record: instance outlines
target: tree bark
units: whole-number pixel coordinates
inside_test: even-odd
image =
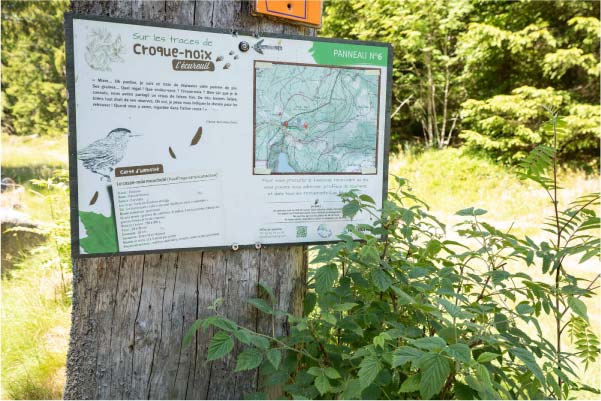
[[[256,250],[189,252],[76,260],[73,264],[73,306],[71,336],[67,361],[66,399],[241,399],[246,392],[256,391],[259,384],[258,371],[233,373],[238,347],[223,361],[206,362],[208,341],[212,333],[199,332],[188,347],[182,347],[183,335],[195,320],[213,314],[207,309],[218,297],[224,301],[220,309],[225,316],[247,327],[271,333],[272,323],[246,304],[244,300],[257,295],[258,282],[270,285],[274,290],[280,308],[300,315],[305,291],[307,263],[303,246],[290,247],[266,247]],[[78,13],[114,16],[201,26],[267,32],[314,35],[314,30],[277,23],[250,15],[251,4],[244,1],[72,1],[72,10]],[[287,323],[280,318],[276,323],[276,334],[284,334]]]

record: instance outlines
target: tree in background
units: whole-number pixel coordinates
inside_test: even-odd
[[[563,115],[566,128],[558,138],[558,154],[565,160],[587,161],[598,158],[599,150],[599,38],[601,27],[598,2],[482,2],[475,3],[468,29],[459,37],[458,54],[464,65],[462,79],[470,98],[462,106],[462,131],[460,135],[468,147],[484,151],[499,160],[509,162],[521,159],[538,143],[550,144],[551,137],[539,128],[547,115],[542,105],[551,106]]]
[[[559,110],[567,127],[558,138],[558,152],[562,160],[575,160],[587,162],[599,156],[598,128],[599,124],[599,2],[474,1],[453,0],[437,1],[358,0],[353,2],[336,0],[327,3],[322,33],[328,36],[391,42],[394,47],[393,128],[392,141],[397,145],[403,140],[423,137],[426,147],[443,147],[449,145],[460,131],[460,137],[470,149],[484,152],[503,162],[511,162],[521,159],[537,144],[549,144],[550,138],[540,127],[547,116],[542,104]]]
[[[459,106],[466,97],[466,92],[460,84],[462,68],[456,53],[458,35],[466,29],[468,16],[471,10],[470,2],[465,0],[426,1],[416,0],[397,1],[393,0],[359,0],[352,2],[338,0],[328,4],[324,21],[323,35],[352,38],[363,40],[377,40],[391,43],[394,47],[393,123],[395,127],[392,140],[398,144],[399,140],[422,135],[426,146],[441,148],[449,145],[458,128]],[[400,113],[405,106],[409,113]]]
[[[2,133],[25,135],[35,134],[42,135],[58,135],[67,133],[64,36],[63,27],[63,13],[68,10],[68,2],[63,0],[34,2],[20,1],[3,1],[1,10],[2,46],[1,62],[2,66]]]

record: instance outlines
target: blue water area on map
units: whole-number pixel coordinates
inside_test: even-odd
[[[284,173],[295,172],[295,171],[289,164],[288,155],[285,153],[281,153],[278,155],[277,172]]]

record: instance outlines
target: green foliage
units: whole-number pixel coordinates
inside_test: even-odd
[[[487,214],[484,209],[470,208],[459,210],[456,215],[464,220],[457,225],[456,239],[447,239],[444,225],[427,211],[427,206],[409,192],[405,180],[397,178],[398,189],[392,193],[380,212],[366,198],[352,191],[341,195],[346,204],[355,205],[347,211],[352,217],[361,212],[373,214],[376,220],[373,225],[349,226],[336,245],[318,247],[313,263],[321,263],[310,280],[305,312],[301,318],[275,309],[273,298],[250,301],[260,312],[274,317],[285,315],[290,323],[290,333],[279,338],[257,333],[251,334],[266,341],[263,347],[253,346],[251,341],[240,341],[250,347],[236,357],[239,369],[259,366],[268,385],[283,385],[284,394],[292,398],[356,399],[375,398],[394,399],[437,398],[477,399],[566,398],[575,390],[595,390],[581,384],[573,366],[578,359],[587,366],[599,357],[599,340],[590,330],[585,306],[580,297],[592,297],[595,280],[587,282],[567,272],[562,265],[566,256],[584,259],[591,252],[599,253],[598,240],[592,230],[599,229],[599,220],[591,206],[599,204],[599,196],[594,194],[581,198],[551,221],[559,231],[545,225],[558,240],[535,242],[529,237],[521,238],[499,230],[481,219]],[[556,180],[545,176],[556,165],[555,152],[549,148],[538,148],[523,163],[523,177],[535,179],[555,200]],[[205,329],[211,326],[219,329],[216,336],[225,339],[243,329],[225,323],[225,317],[214,316],[202,321]],[[555,277],[554,286],[526,274],[527,267],[538,261],[545,274]],[[554,345],[539,321],[548,314],[555,320],[558,336]],[[561,335],[568,326],[578,352],[570,353],[561,349]],[[272,363],[274,350],[284,357],[277,363]]]
[[[2,309],[1,322],[3,333],[1,340],[2,363],[1,368],[1,395],[3,399],[58,399],[62,398],[71,309],[71,295],[70,274],[71,269],[67,174],[66,170],[58,170],[45,179],[39,179],[26,183],[29,210],[34,205],[39,209],[38,214],[44,213],[49,221],[44,222],[42,229],[49,239],[29,252],[9,271],[3,271],[2,284]],[[10,147],[14,153],[16,147]]]
[[[470,97],[461,107],[462,127],[461,137],[470,148],[481,150],[505,162],[519,161],[532,149],[531,144],[551,144],[552,135],[539,127],[546,115],[541,106],[545,104],[562,110],[567,129],[558,135],[556,148],[562,160],[581,159],[585,162],[597,159],[599,152],[598,129],[601,120],[599,112],[599,27],[599,4],[590,2],[558,2],[546,3],[524,1],[520,2],[479,2],[468,28],[459,38],[458,54],[464,65],[462,76]]]
[[[460,82],[461,65],[456,53],[458,35],[466,29],[467,18],[472,9],[470,2],[465,0],[432,1],[409,0],[400,2],[393,0],[360,0],[352,2],[335,0],[327,5],[322,33],[327,36],[343,37],[364,40],[377,40],[391,43],[394,47],[394,64],[393,109],[394,113],[393,124],[397,129],[393,131],[393,142],[411,135],[423,137],[426,144],[433,147],[443,147],[449,144],[456,132],[459,106],[466,95]]]
[[[53,256],[48,262],[56,264],[60,272],[61,280],[60,290],[64,300],[70,300],[71,289],[68,282],[67,277],[71,272],[71,242],[69,214],[60,209],[64,206],[63,200],[68,197],[69,186],[68,185],[68,171],[63,169],[58,169],[53,172],[52,177],[45,179],[33,179],[30,181],[33,186],[48,193],[45,195],[33,190],[29,190],[43,199],[48,208],[51,221],[45,224],[43,230],[47,237],[51,239],[48,247],[53,249]]]
[[[3,1],[1,13],[2,23],[2,131],[13,134],[26,135],[36,134],[41,135],[54,135],[65,134],[67,130],[66,109],[64,36],[62,20],[64,12],[68,10],[68,0],[30,2],[14,1]]]
[[[557,153],[564,161],[581,159],[584,163],[598,156],[599,150],[598,127],[601,120],[598,106],[574,103],[568,91],[558,91],[550,87],[543,89],[524,86],[515,89],[508,95],[497,95],[485,100],[470,99],[463,104],[462,115],[463,129],[460,136],[469,148],[483,151],[500,161],[513,163],[524,158],[532,148],[532,144],[553,145],[554,132],[542,123],[546,115],[544,105],[568,111],[561,121],[561,126],[557,133]]]
[[[550,136],[539,128],[546,115],[540,104],[551,104],[562,110],[568,129],[558,137],[557,153],[565,161],[573,159],[586,163],[597,160],[599,152],[598,128],[601,121],[599,113],[599,49],[600,27],[598,2],[474,1],[453,0],[433,1],[360,0],[351,2],[339,0],[326,3],[322,34],[328,36],[390,42],[394,47],[392,142],[397,145],[403,140],[423,137],[426,146],[443,147],[452,143],[460,130],[460,139],[471,149],[483,152],[505,162],[514,163],[522,159],[533,148],[532,144],[549,144]]]
[[[598,337],[591,331],[587,322],[579,316],[573,316],[569,323],[569,332],[571,340],[575,345],[586,368],[588,368],[589,364],[596,362],[599,355],[600,342]]]

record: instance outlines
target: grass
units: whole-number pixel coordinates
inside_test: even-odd
[[[481,208],[488,211],[485,219],[495,221],[495,226],[500,229],[508,229],[512,226],[512,233],[519,235],[538,235],[544,218],[553,214],[553,209],[546,192],[535,183],[518,179],[513,171],[480,157],[466,153],[459,149],[446,149],[441,151],[427,151],[417,154],[401,154],[391,158],[389,169],[390,173],[408,179],[415,195],[427,201],[433,212],[449,223],[460,221],[455,215],[456,211],[470,206]],[[559,184],[565,188],[560,194],[561,199],[565,201],[573,200],[579,196],[599,190],[598,176],[588,176],[581,172],[562,170],[559,176]]]
[[[68,162],[68,156],[67,137],[43,138],[32,136],[25,137],[19,136],[11,136],[2,134],[2,177],[10,177],[18,184],[23,185],[25,190],[22,194],[20,202],[23,206],[22,211],[28,214],[36,221],[52,222],[52,215],[49,211],[47,196],[55,194],[51,190],[32,185],[31,180],[36,179],[46,180],[52,177],[59,170],[67,170]],[[68,207],[68,199],[65,197],[59,201],[59,208]]]
[[[22,266],[12,272],[10,279],[3,278],[2,289],[2,374],[2,399],[58,399],[62,397],[64,382],[66,355],[70,322],[70,298],[64,291],[63,280],[60,272],[53,263],[48,263],[47,257],[40,247],[37,253],[30,256]]]
[[[1,314],[2,334],[1,398],[6,399],[62,399],[65,376],[65,365],[70,323],[70,277],[59,257],[54,239],[51,235],[48,242],[28,252],[14,269],[2,273],[2,309]],[[27,213],[51,232],[55,232],[54,221],[58,216],[68,216],[68,197],[66,192],[57,190],[53,186],[33,185],[30,180],[51,178],[57,171],[67,167],[67,155],[66,138],[42,138],[2,136],[2,176],[10,177],[25,188],[17,200],[21,205],[19,211]]]
[[[70,322],[70,300],[65,291],[69,278],[59,267],[56,249],[49,243],[35,250],[22,261],[21,266],[2,279],[2,398],[43,399],[61,398],[64,384],[64,371]],[[514,173],[487,160],[467,154],[456,148],[440,151],[428,151],[418,154],[403,154],[392,157],[390,164],[390,173],[409,179],[414,193],[429,203],[433,212],[446,223],[452,224],[461,220],[453,213],[462,208],[473,206],[489,210],[485,219],[500,229],[511,229],[515,235],[530,235],[540,239],[542,235],[540,229],[544,217],[551,215],[552,209],[546,194],[534,184],[520,181]],[[67,161],[66,138],[3,137],[2,160],[3,176],[10,176],[25,187],[22,210],[43,222],[52,223],[53,216],[68,216],[67,193],[32,185],[29,180],[36,178],[48,179],[58,169],[65,169]],[[563,201],[574,199],[580,195],[599,190],[598,176],[587,176],[582,172],[562,171],[559,179],[564,189],[561,194]],[[586,300],[592,325],[599,335],[601,305],[598,298]],[[580,368],[586,383],[598,388],[601,371],[598,363],[585,372]],[[599,271],[598,261],[590,261],[583,265],[576,265],[577,273],[590,278]],[[592,397],[590,393],[577,393],[578,398]],[[533,275],[539,274],[533,269],[527,273]],[[551,320],[544,320],[550,328]]]

